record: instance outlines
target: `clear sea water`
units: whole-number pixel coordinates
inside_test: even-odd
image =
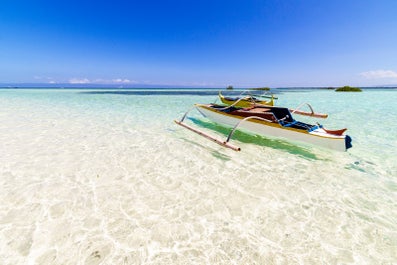
[[[237,132],[232,142],[242,148],[241,153],[226,149],[175,124],[172,120],[179,119],[195,103],[207,103],[216,101],[217,90],[135,89],[131,90],[97,89],[0,89],[0,264],[397,264],[397,90],[373,89],[358,93],[337,93],[331,90],[279,90],[277,105],[293,107],[308,101],[316,111],[330,114],[327,120],[318,120],[328,128],[337,129],[346,127],[353,140],[353,148],[344,153],[315,147],[299,146],[283,141]],[[205,119],[194,109],[190,114],[187,123],[225,138],[228,130]]]

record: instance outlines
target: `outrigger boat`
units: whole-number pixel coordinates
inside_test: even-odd
[[[325,129],[322,125],[318,124],[313,125],[295,120],[292,115],[289,109],[284,107],[268,106],[252,106],[248,108],[238,108],[234,106],[224,106],[216,104],[195,104],[195,108],[204,116],[212,120],[217,123],[232,127],[233,128],[225,141],[220,140],[206,133],[187,125],[184,121],[189,111],[185,113],[181,120],[175,120],[176,123],[225,147],[232,149],[240,152],[240,148],[234,145],[229,142],[236,129],[241,129],[245,131],[271,137],[280,138],[290,141],[315,145],[339,151],[345,151],[352,147],[351,142],[351,137],[343,133],[348,129],[334,130]]]
[[[254,104],[265,105],[274,106],[274,97],[275,96],[271,95],[270,100],[263,100],[259,99],[253,95],[247,95],[236,97],[227,97],[223,96],[221,92],[219,90],[219,98],[221,102],[227,105],[232,105],[238,107],[249,107],[253,105]]]

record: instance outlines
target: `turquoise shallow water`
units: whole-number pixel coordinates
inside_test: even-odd
[[[279,90],[277,105],[293,107],[308,101],[316,111],[330,114],[328,119],[319,121],[329,128],[348,128],[347,132],[353,139],[353,148],[344,153],[313,147],[298,146],[282,141],[238,132],[232,143],[242,147],[241,153],[227,150],[174,124],[194,103],[208,103],[216,100],[216,90],[169,90],[21,89],[0,89],[0,256],[4,264],[283,264],[393,264],[397,259],[397,167],[395,163],[397,157],[396,90],[365,90],[361,93],[338,93],[328,90]],[[222,137],[229,131],[201,117],[197,111],[192,111],[187,122]]]

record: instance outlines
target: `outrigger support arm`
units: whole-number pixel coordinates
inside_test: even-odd
[[[183,116],[179,122],[181,122],[179,123],[183,122],[189,112],[196,108],[196,106],[194,106],[188,110]]]
[[[263,97],[268,98],[279,99],[272,94],[270,93],[267,93],[266,92],[260,95],[261,94],[254,94],[250,93],[253,91],[251,90],[252,91],[248,90],[244,90],[240,95],[241,96],[245,94],[249,94],[247,95],[257,97]],[[270,94],[270,97],[269,95]]]
[[[237,123],[229,134],[226,141],[225,141],[226,143],[229,142],[229,141],[233,135],[238,126],[243,122],[250,119],[255,119],[262,120],[267,122],[271,122],[273,121],[257,116],[251,116],[247,117],[241,120]]]
[[[300,109],[302,106],[307,105],[311,111],[311,114],[314,114],[314,111],[312,107],[309,103],[301,103],[297,108],[292,111],[292,114]]]
[[[327,118],[328,116],[327,114],[317,113],[315,113],[313,108],[312,107],[309,103],[302,103],[295,109],[290,109],[291,112],[292,110],[291,114],[295,114],[294,113],[301,115],[314,117],[319,118]],[[311,112],[309,112],[301,111],[300,108],[305,105],[307,105],[309,108]]]

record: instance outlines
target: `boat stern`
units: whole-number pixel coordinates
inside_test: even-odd
[[[352,138],[348,135],[346,135],[345,138],[345,146],[346,150],[352,147]]]

